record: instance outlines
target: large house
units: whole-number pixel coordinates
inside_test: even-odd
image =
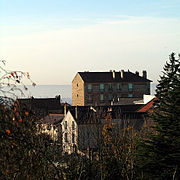
[[[122,70],[118,72],[113,71],[107,72],[78,72],[75,76],[72,82],[72,96],[73,106],[101,106],[117,104],[132,104],[134,100],[135,101],[142,99],[144,94],[150,95],[150,84],[151,80],[147,79],[147,72],[145,71],[144,70],[141,77],[138,72],[133,73],[128,70],[126,73],[124,70]]]
[[[144,122],[143,117],[144,113],[136,112],[142,105],[122,105],[118,106],[98,106],[94,107],[84,106],[76,106],[67,107],[67,110],[65,110],[65,116],[61,123],[62,131],[62,145],[63,153],[72,154],[70,153],[76,152],[80,154],[85,154],[88,149],[92,149],[96,151],[100,147],[102,139],[102,130],[105,124],[107,124],[105,118],[108,112],[111,114],[114,132],[118,132],[121,129],[131,126],[137,130],[141,128]]]

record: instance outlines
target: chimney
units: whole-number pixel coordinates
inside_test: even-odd
[[[147,73],[144,69],[142,73],[143,74],[142,77],[146,79],[147,77]]]
[[[137,71],[134,73],[139,76],[139,72]]]
[[[75,108],[75,118],[77,119],[78,118],[78,114],[77,105]]]
[[[123,80],[124,74],[124,70],[121,70],[121,77]]]
[[[113,75],[113,79],[115,79],[115,70],[113,70],[112,75]]]

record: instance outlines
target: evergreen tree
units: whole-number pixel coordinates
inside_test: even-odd
[[[137,163],[141,171],[141,179],[180,179],[180,59],[180,55],[177,60],[174,53],[170,54],[169,62],[165,63],[163,74],[160,78],[159,83],[157,87],[156,94],[157,100],[154,105],[154,110],[150,117],[154,122],[154,127],[155,133],[151,134],[149,138],[145,138],[141,141],[137,151]]]

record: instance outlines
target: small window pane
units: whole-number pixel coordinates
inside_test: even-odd
[[[109,86],[109,90],[112,91],[113,89],[112,84],[107,85]]]
[[[76,134],[72,133],[72,142],[74,145],[75,141],[75,135]]]
[[[92,90],[92,85],[90,84],[88,84],[88,91],[91,92]]]
[[[100,91],[104,91],[104,84],[100,84]]]
[[[104,101],[104,94],[100,94],[100,101]]]
[[[118,83],[117,86],[117,90],[120,90],[118,91],[122,90],[122,85]]]
[[[66,134],[65,132],[65,142],[68,142],[67,132]]]
[[[93,95],[92,94],[88,94],[87,99],[88,103],[92,103],[93,101]]]
[[[133,84],[131,83],[129,83],[129,89],[131,92],[133,88]]]
[[[67,129],[67,121],[65,121],[64,128]]]
[[[112,94],[109,94],[108,99],[110,102],[113,98],[112,97]]]
[[[72,122],[72,130],[76,129],[75,128],[75,125],[73,120]]]

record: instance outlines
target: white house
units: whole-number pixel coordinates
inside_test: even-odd
[[[67,153],[70,154],[76,150],[77,146],[77,141],[78,127],[76,122],[70,111],[68,111],[68,112],[65,116],[61,123],[62,131],[62,143],[63,153]]]
[[[41,128],[40,127],[40,132],[43,133],[48,134],[54,142],[55,141],[60,141],[60,138],[59,138],[61,134],[61,124],[60,124],[64,117],[64,114],[50,114],[46,116],[39,121],[38,124]]]

